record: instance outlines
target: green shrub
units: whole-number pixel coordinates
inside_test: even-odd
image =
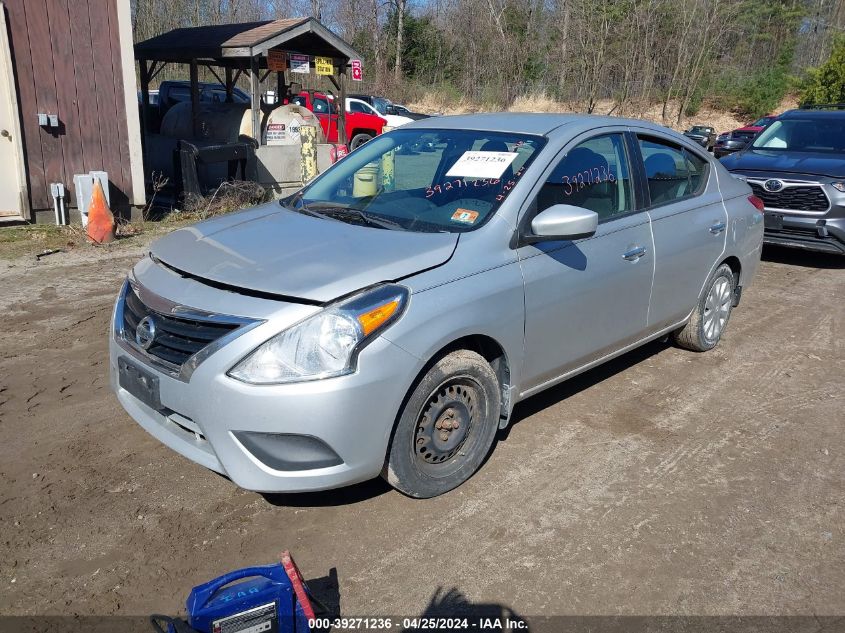
[[[809,70],[809,78],[805,85],[802,97],[802,104],[845,103],[845,36],[840,36],[835,43],[829,59],[818,68]]]

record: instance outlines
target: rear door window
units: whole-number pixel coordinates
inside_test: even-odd
[[[674,202],[700,193],[706,180],[707,162],[671,141],[650,137],[639,136],[638,139],[643,161],[652,207]]]

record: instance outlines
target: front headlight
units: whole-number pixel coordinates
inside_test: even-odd
[[[845,193],[845,182],[834,182],[830,184],[836,189],[841,192]]]
[[[229,370],[229,376],[243,382],[254,384],[280,384],[340,376],[354,371],[358,352],[381,331],[397,320],[407,305],[408,289],[397,285],[382,285],[339,302],[287,329],[265,342]]]

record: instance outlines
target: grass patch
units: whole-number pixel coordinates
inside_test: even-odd
[[[66,250],[75,248],[85,241],[85,237],[80,228],[69,226],[46,225],[26,225],[6,227],[0,230],[0,259],[12,259],[27,255],[34,255],[53,250]]]
[[[185,199],[181,210],[175,210],[165,218],[164,222],[178,223],[195,222],[226,214],[269,201],[270,193],[257,183],[245,181],[227,181],[220,184],[212,194],[207,196],[192,196]]]

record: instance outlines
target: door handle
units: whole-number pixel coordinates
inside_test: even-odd
[[[646,248],[642,247],[636,247],[622,254],[623,259],[630,261],[635,261],[642,257],[646,254]]]
[[[724,222],[719,221],[712,225],[709,229],[712,234],[716,235],[720,233],[725,230],[726,226]]]

